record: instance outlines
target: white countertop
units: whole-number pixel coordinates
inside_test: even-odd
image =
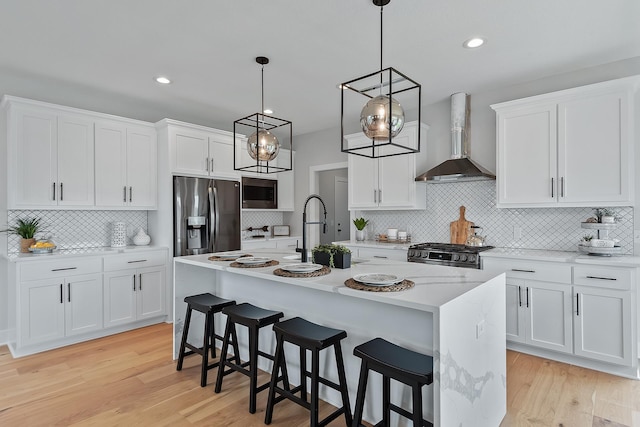
[[[338,241],[333,243],[342,245],[346,246],[350,246],[367,248],[390,249],[407,251],[411,245],[411,242],[401,243],[393,243],[383,242],[372,240],[359,241],[353,240],[349,240],[347,241]]]
[[[540,261],[563,262],[608,266],[629,267],[640,267],[640,256],[627,255],[611,256],[597,256],[582,254],[578,252],[523,249],[511,248],[496,248],[484,251],[480,254],[482,258],[487,258],[491,257],[496,258],[523,259],[528,259],[534,261]]]
[[[237,268],[229,267],[230,261],[208,261],[210,254],[176,257],[173,262],[230,272],[330,292],[426,311],[436,312],[438,308],[481,285],[496,275],[481,270],[447,267],[397,261],[375,259],[354,261],[350,269],[332,269],[331,273],[325,276],[306,278],[291,278],[273,275],[273,271],[279,266],[259,268]],[[413,281],[416,285],[411,289],[398,292],[373,292],[357,290],[346,287],[344,281],[358,274],[369,274],[378,273],[394,274]],[[275,249],[251,249],[252,255],[268,256],[281,264],[298,262],[300,261],[284,258],[295,254],[290,251],[279,251]]]
[[[18,253],[10,254],[6,258],[12,262],[27,262],[47,260],[60,259],[71,256],[76,257],[101,256],[128,253],[133,253],[146,250],[168,249],[167,247],[154,245],[145,245],[143,246],[128,246],[120,248],[103,247],[68,249],[55,250],[50,253],[41,254],[23,253]]]

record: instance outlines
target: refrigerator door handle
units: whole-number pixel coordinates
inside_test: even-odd
[[[211,231],[210,232],[210,242],[209,246],[211,251],[215,252],[216,239],[219,229],[219,214],[218,209],[217,190],[214,186],[209,186],[208,188],[210,220]]]

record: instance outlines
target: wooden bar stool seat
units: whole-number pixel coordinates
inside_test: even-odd
[[[274,356],[259,350],[259,329],[276,323],[284,316],[283,312],[264,309],[247,303],[237,305],[225,307],[221,312],[227,316],[227,320],[221,352],[221,365],[218,370],[215,388],[216,393],[220,393],[224,376],[234,372],[240,372],[250,378],[249,403],[249,413],[256,413],[256,398],[258,393],[269,387],[269,382],[257,386],[258,362],[258,356],[274,361]],[[249,334],[249,361],[242,363],[240,360],[237,341],[236,325],[242,325],[248,328]],[[234,349],[234,356],[226,356],[230,343]],[[282,376],[288,388],[288,380],[285,369]]]
[[[276,348],[274,366],[271,379],[265,419],[265,424],[271,424],[275,404],[283,400],[288,399],[310,410],[310,427],[316,427],[325,426],[335,419],[344,414],[347,425],[351,425],[352,418],[340,341],[348,336],[345,331],[322,326],[298,317],[275,324],[273,328],[276,335]],[[284,366],[284,345],[285,341],[298,346],[300,351],[300,385],[292,389],[278,387],[280,366]],[[332,413],[323,420],[319,420],[319,383],[321,383],[336,390],[341,393],[343,406]],[[329,347],[333,347],[335,356],[339,383],[337,384],[320,376],[320,351]],[[306,368],[306,350],[312,352],[312,364],[310,373]],[[307,398],[307,378],[311,378],[310,403]],[[299,391],[301,396],[296,395]]]
[[[222,311],[225,307],[236,305],[236,301],[232,300],[223,299],[209,293],[204,293],[185,297],[184,301],[187,305],[187,308],[176,370],[178,371],[182,370],[184,357],[194,354],[198,354],[202,356],[201,372],[201,387],[205,387],[207,382],[207,371],[218,366],[219,362],[209,364],[209,351],[211,354],[211,359],[216,358],[216,354],[215,339],[222,341],[222,336],[215,334],[215,325],[214,314]],[[203,342],[203,346],[199,347],[187,342],[192,312],[194,310],[205,314],[205,328]]]
[[[354,350],[354,355],[362,359],[353,423],[353,427],[361,426],[369,369],[379,373],[383,376],[383,420],[375,426],[390,427],[390,410],[412,420],[414,427],[432,426],[432,424],[422,418],[422,386],[433,383],[433,357],[412,351],[389,342],[381,338],[376,338],[372,340],[357,346]],[[410,386],[412,390],[413,411],[412,413],[391,403],[390,402],[390,378]]]

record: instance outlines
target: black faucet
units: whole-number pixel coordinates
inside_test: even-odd
[[[296,251],[301,252],[301,262],[308,262],[307,252],[306,233],[306,226],[309,224],[323,224],[323,233],[327,233],[327,227],[326,218],[327,214],[326,207],[323,201],[318,194],[312,194],[306,199],[303,210],[303,215],[302,220],[303,220],[302,243],[302,248],[296,248]],[[324,212],[324,221],[307,222],[306,217],[306,211],[307,205],[311,199],[315,199],[314,198],[319,200],[322,205]]]

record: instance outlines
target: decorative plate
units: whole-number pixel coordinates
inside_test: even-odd
[[[263,264],[268,262],[272,259],[268,257],[244,257],[242,258],[237,258],[235,262],[242,264]]]
[[[358,282],[373,286],[387,286],[396,284],[402,282],[404,278],[394,275],[390,274],[378,273],[371,273],[369,274],[362,274],[354,276],[353,279]]]
[[[319,264],[309,263],[298,263],[294,264],[285,264],[280,267],[283,270],[294,273],[308,273],[320,270],[323,266]]]

